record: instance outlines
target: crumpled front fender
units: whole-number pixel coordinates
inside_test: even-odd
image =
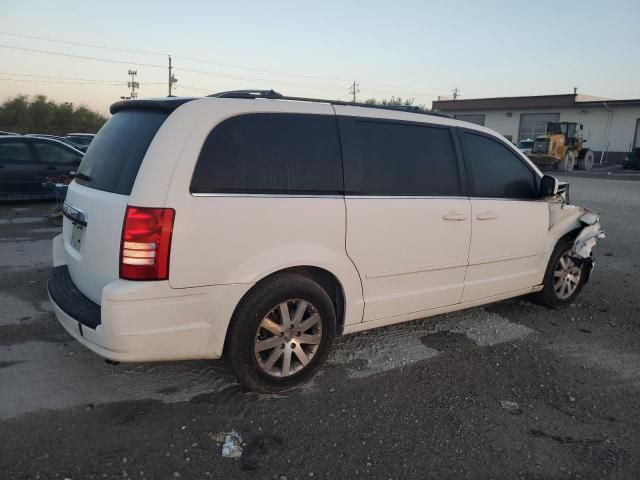
[[[605,238],[605,233],[598,221],[583,228],[575,239],[572,252],[572,256],[584,259],[592,257],[592,249],[596,244],[598,239]]]
[[[585,283],[589,281],[595,264],[592,251],[598,239],[605,238],[605,233],[599,222],[599,215],[593,211],[589,211],[580,217],[580,222],[586,226],[578,233],[574,242],[572,250],[572,257],[586,266],[585,276]]]

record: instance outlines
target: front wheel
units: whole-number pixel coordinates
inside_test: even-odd
[[[326,291],[315,282],[301,275],[286,273],[277,275],[254,288],[244,299],[234,315],[230,329],[227,346],[227,354],[238,381],[249,389],[264,393],[275,393],[285,391],[300,385],[314,375],[325,359],[331,347],[336,331],[336,316],[333,304]]]
[[[575,168],[576,153],[572,150],[567,151],[562,159],[557,165],[558,169],[561,171],[571,171]]]
[[[567,239],[559,242],[551,256],[545,275],[543,282],[543,288],[535,297],[539,303],[550,308],[556,308],[568,305],[575,299],[580,292],[586,280],[587,274],[587,266],[582,262],[571,255],[573,247],[573,240]]]

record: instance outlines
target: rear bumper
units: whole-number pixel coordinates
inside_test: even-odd
[[[49,296],[55,314],[61,324],[75,339],[100,356],[120,362],[162,361],[213,358],[219,358],[222,352],[228,324],[237,303],[251,285],[228,285],[179,289],[172,289],[167,282],[137,282],[116,280],[105,286],[102,292],[102,305],[97,305],[87,298],[76,288],[64,264],[53,269],[48,285]]]
[[[219,356],[209,344],[212,327],[206,320],[206,295],[162,295],[157,291],[158,296],[128,300],[108,298],[103,293],[103,304],[98,306],[82,295],[72,281],[65,266],[54,267],[48,283],[48,293],[56,316],[65,329],[78,341],[99,355],[112,360],[122,362],[157,361],[208,358],[215,358]]]

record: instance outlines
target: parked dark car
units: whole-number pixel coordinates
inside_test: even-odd
[[[83,151],[85,151],[92,141],[96,134],[80,133],[70,133],[64,138],[69,141],[81,147],[83,147]]]
[[[54,139],[29,136],[1,136],[0,141],[0,199],[54,198],[55,194],[42,184],[48,181],[67,181],[72,178],[71,172],[76,170],[83,156],[82,152],[63,142]]]
[[[75,142],[66,137],[48,134],[35,134],[32,133],[28,134],[23,135],[29,137],[34,137],[51,139],[60,141],[67,144],[73,148],[82,152],[86,152],[88,144],[83,144],[79,142]]]

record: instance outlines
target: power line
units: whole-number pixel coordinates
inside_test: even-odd
[[[67,77],[61,77],[41,75],[0,72],[0,75],[6,75],[10,77],[22,77],[20,78],[0,78],[0,81],[25,82],[30,83],[40,83],[64,85],[106,86],[116,86],[121,87],[127,84],[126,82],[115,80],[102,80]],[[158,85],[163,84],[163,82],[146,82],[142,85]]]
[[[72,54],[32,48],[22,47],[0,44],[0,48],[4,48],[23,51],[28,51],[37,53],[54,55],[72,58],[90,60],[110,63],[142,66],[154,68],[166,68],[166,65],[153,64],[128,61],[124,61],[99,57]],[[179,70],[187,72],[221,77],[226,78],[254,81],[260,81],[289,86],[295,86],[305,88],[321,88],[335,90],[343,90],[338,88],[282,81],[243,76],[233,75],[201,70],[180,68]]]
[[[67,41],[43,37],[37,36],[5,32],[0,32],[0,35],[2,35],[46,41],[63,44],[101,49],[124,52],[137,53],[151,55],[166,55],[166,53],[162,53],[150,51],[110,47],[96,44]]]
[[[4,75],[20,77],[28,77],[48,79],[59,80],[67,80],[77,82],[81,82],[101,84],[113,84],[122,85],[126,83],[121,80],[90,79],[73,77],[65,77],[44,75],[32,74],[17,73],[7,72],[0,72],[0,75]],[[143,82],[144,85],[159,85],[164,84],[164,82]]]
[[[311,75],[256,68],[225,63],[185,56],[173,55],[173,58],[182,59],[188,61],[208,64],[231,68],[270,74],[313,79],[319,79],[340,82],[350,81],[348,79],[324,76]],[[0,35],[5,35],[15,37],[26,38],[63,44],[123,52],[136,53],[148,55],[164,56],[168,53],[147,50],[143,50],[120,48],[88,43],[68,41],[44,37],[6,32],[0,31]],[[410,89],[414,88],[406,85],[397,85],[364,80],[363,82],[367,84],[403,90]],[[424,91],[421,95],[427,95],[437,91]],[[274,80],[262,79],[254,79],[268,82]],[[144,64],[136,63],[136,65],[149,66]],[[122,62],[125,63],[135,63],[133,62]],[[185,68],[181,70],[187,71]],[[153,66],[158,68],[158,65]]]
[[[191,86],[183,85],[185,84],[179,84],[181,85],[176,85],[180,88],[197,93],[204,94],[209,94],[212,92],[209,90],[207,90]]]
[[[56,84],[63,85],[75,85],[98,86],[116,86],[121,87],[127,83],[121,82],[120,84],[110,83],[102,83],[102,84],[90,82],[59,81],[41,80],[37,80],[10,78],[0,78],[0,81],[6,81],[36,83]]]
[[[48,79],[63,80],[67,80],[87,82],[102,83],[114,83],[120,84],[124,83],[120,80],[89,79],[70,77],[63,77],[43,75],[32,74],[28,74],[5,72],[0,72],[0,75],[6,75],[24,77],[44,78]]]
[[[142,66],[156,68],[167,68],[163,65],[152,64],[136,62],[116,60],[90,56],[78,55],[53,51],[22,47],[0,44],[0,48],[2,48],[46,54],[68,57],[73,58],[91,60],[112,63]]]

